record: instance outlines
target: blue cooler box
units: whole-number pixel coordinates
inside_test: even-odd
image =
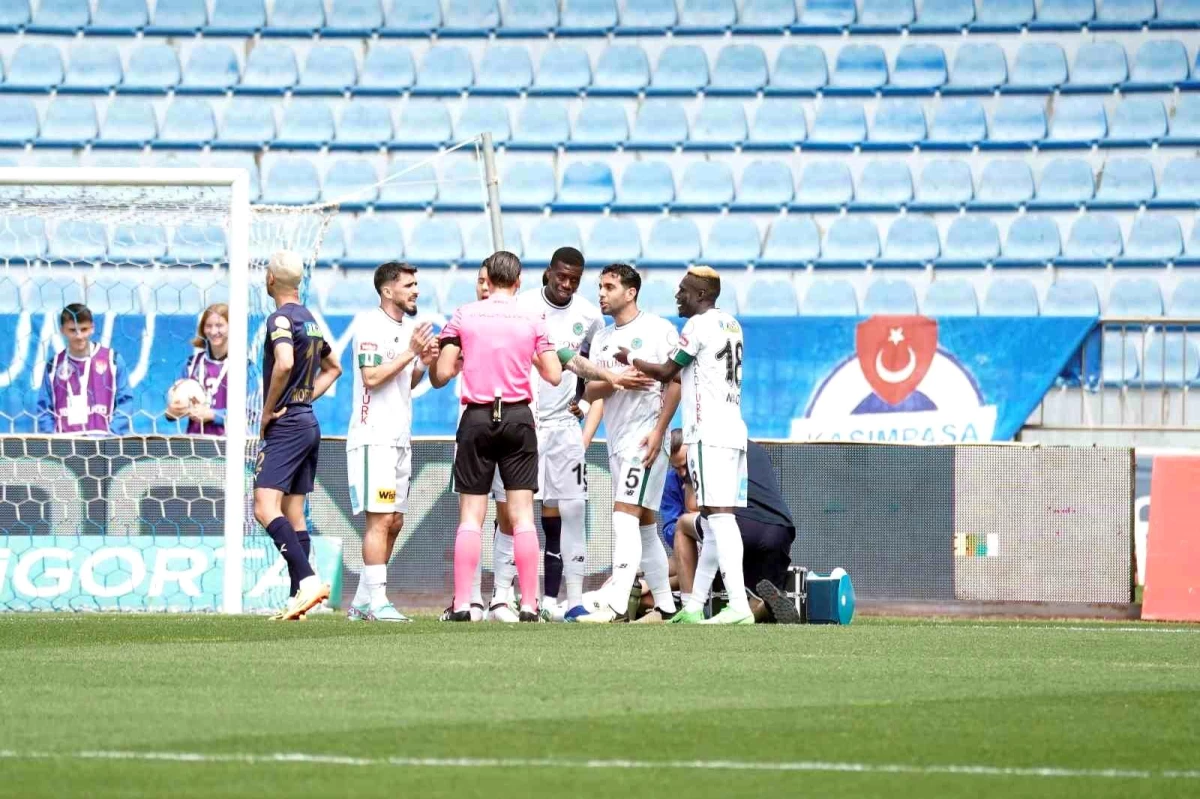
[[[847,572],[841,568],[835,568],[828,577],[809,572],[807,579],[807,622],[815,624],[832,624],[849,625],[854,615],[855,595],[851,579]]]

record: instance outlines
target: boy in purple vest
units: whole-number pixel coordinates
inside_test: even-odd
[[[124,359],[110,349],[93,343],[94,324],[92,312],[82,303],[72,303],[64,308],[60,315],[60,329],[69,346],[49,359],[37,405],[37,428],[39,433],[125,435],[129,433],[133,400]]]

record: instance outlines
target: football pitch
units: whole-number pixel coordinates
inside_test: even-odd
[[[0,796],[351,797],[563,797],[899,796],[1200,796],[1200,629],[1123,623],[1006,623],[861,620],[849,627],[707,627],[445,624],[423,619],[412,625],[352,624],[335,615],[282,625],[254,617],[63,615],[0,615]]]

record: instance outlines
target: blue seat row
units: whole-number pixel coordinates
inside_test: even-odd
[[[513,127],[505,101],[473,99],[453,122],[447,105],[433,100],[408,100],[395,116],[387,103],[355,101],[336,114],[332,106],[318,99],[295,99],[279,106],[244,97],[232,101],[219,123],[207,99],[188,97],[173,99],[160,121],[150,100],[122,96],[107,101],[102,124],[92,99],[62,96],[52,102],[41,120],[32,100],[17,95],[0,103],[0,146],[41,146],[141,148],[291,149],[434,150],[490,131],[498,145],[515,150],[696,150],[700,151],[757,150],[960,150],[1084,149],[1093,147],[1200,146],[1200,92],[1178,95],[1171,115],[1158,97],[1125,97],[1109,112],[1102,96],[1056,97],[1048,114],[1046,98],[1004,97],[995,100],[990,120],[980,99],[941,99],[928,125],[924,105],[915,99],[880,102],[869,130],[863,104],[852,100],[825,100],[813,110],[810,128],[803,105],[784,99],[767,99],[750,110],[738,99],[707,99],[690,121],[682,102],[667,99],[642,101],[631,126],[625,101],[591,99],[583,102],[572,123],[568,102],[547,100],[525,102]]]
[[[40,217],[13,216],[6,218],[6,223],[0,231],[0,262],[29,262],[34,261],[107,263],[116,265],[125,264],[163,263],[168,264],[211,264],[226,262],[227,242],[222,228],[201,224],[181,225],[170,231],[160,226],[148,224],[121,224],[111,227],[95,221],[83,220],[66,220],[50,226]]]
[[[685,35],[792,32],[799,34],[854,32],[892,32],[909,29],[915,32],[1010,31],[1023,29],[1068,30],[1082,27],[1135,30],[1143,27],[1188,28],[1200,25],[1200,6],[1193,0],[1132,0],[1043,0],[1036,9],[1033,0],[979,0],[927,0],[919,5],[913,0],[744,0],[562,0],[528,0],[332,0],[328,7],[322,0],[275,0],[269,15],[264,0],[215,0],[210,16],[205,0],[156,0],[152,14],[145,0],[97,0],[94,13],[86,0],[41,0],[32,14],[29,0],[6,0],[0,7],[0,30],[58,34],[127,34],[139,31],[163,35],[204,35],[347,36],[542,36],[552,33],[560,36],[617,34],[638,35],[671,33]]]
[[[11,92],[146,93],[150,92],[341,95],[347,92],[365,95],[511,95],[675,96],[708,95],[753,96],[761,92],[770,96],[971,94],[1072,92],[1157,91],[1198,87],[1185,43],[1176,39],[1146,40],[1130,55],[1119,41],[1090,41],[1078,45],[1071,68],[1061,45],[1046,40],[1021,44],[1010,66],[999,44],[973,41],[960,44],[952,56],[935,43],[902,45],[890,66],[883,49],[876,44],[850,44],[840,49],[831,68],[822,49],[812,44],[788,44],[777,49],[771,66],[763,49],[754,44],[729,44],[720,50],[711,69],[704,48],[690,43],[664,47],[653,70],[646,52],[639,45],[613,44],[603,51],[594,68],[584,47],[562,42],[544,49],[536,67],[524,46],[503,43],[488,47],[476,66],[465,46],[437,43],[424,54],[418,67],[406,46],[372,45],[360,66],[350,47],[326,43],[310,49],[301,66],[291,46],[269,42],[258,43],[249,53],[243,70],[232,46],[210,42],[193,47],[184,66],[170,45],[148,43],[132,51],[125,67],[118,45],[91,41],[71,45],[66,66],[54,44],[24,44],[13,53],[1,89]]]

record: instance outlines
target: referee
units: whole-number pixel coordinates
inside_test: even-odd
[[[455,542],[455,596],[450,621],[469,621],[473,582],[481,554],[481,532],[494,473],[498,469],[507,494],[509,517],[513,532],[513,551],[521,594],[520,622],[537,622],[539,544],[534,524],[533,497],[538,488],[538,450],[532,410],[533,390],[530,365],[551,385],[558,385],[562,375],[561,361],[547,337],[543,316],[517,306],[516,295],[520,287],[521,262],[514,254],[500,250],[484,261],[491,294],[485,299],[459,307],[441,332],[439,357],[431,373],[431,383],[440,389],[458,374],[460,356],[463,412],[457,430],[454,481],[459,493],[460,519]]]

